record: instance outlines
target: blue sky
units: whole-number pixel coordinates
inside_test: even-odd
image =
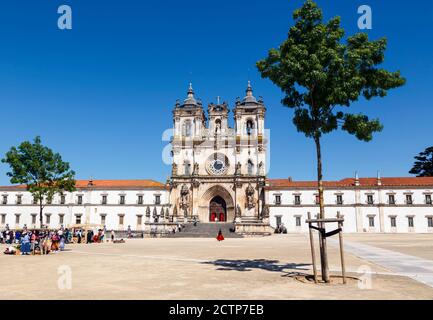
[[[285,38],[292,23],[292,10],[303,4],[301,0],[286,0],[152,1],[53,0],[47,1],[16,0],[0,2],[0,156],[12,146],[40,134],[46,145],[61,153],[77,173],[77,178],[112,179],[135,179],[146,178],[165,181],[171,169],[162,163],[161,152],[167,142],[161,140],[162,132],[172,125],[171,112],[176,99],[184,99],[188,83],[192,81],[197,95],[206,105],[220,96],[233,107],[236,96],[243,96],[248,78],[252,81],[255,95],[263,96],[268,109],[266,126],[271,129],[271,164],[269,177],[308,180],[316,178],[314,142],[297,132],[291,120],[292,111],[280,105],[282,94],[269,80],[261,79],[254,62],[266,56],[268,49],[279,45]],[[373,9],[373,29],[367,33],[374,39],[385,36],[389,39],[385,66],[390,70],[400,70],[407,79],[407,86],[390,92],[388,97],[367,102],[360,101],[354,105],[354,111],[363,111],[372,117],[379,117],[386,128],[369,143],[359,142],[353,136],[338,132],[327,135],[323,142],[325,180],[338,179],[354,175],[356,170],[363,176],[375,176],[378,169],[385,176],[406,176],[417,153],[432,145],[433,65],[433,2],[429,0],[395,1],[317,0],[327,18],[340,14],[347,35],[357,32],[358,6],[368,3]],[[57,8],[63,4],[71,5],[73,12],[73,30],[63,32],[57,28]],[[9,184],[6,164],[0,164],[0,186]]]

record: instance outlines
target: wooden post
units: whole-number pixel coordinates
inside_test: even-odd
[[[312,258],[313,268],[314,278],[314,282],[317,283],[317,272],[316,263],[315,250],[314,241],[313,232],[311,228],[311,223],[309,223],[309,229],[310,243]],[[309,221],[311,219],[311,215],[309,211],[308,213],[308,217]]]
[[[339,232],[339,244],[340,248],[341,266],[342,270],[343,284],[345,284],[347,283],[346,279],[345,266],[344,256],[343,239],[343,234],[342,230],[343,224],[340,220],[338,223],[338,228],[342,229]],[[340,219],[340,212],[337,212],[337,218]]]

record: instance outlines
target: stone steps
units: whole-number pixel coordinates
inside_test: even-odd
[[[221,228],[222,233],[225,238],[242,238],[242,236],[235,233],[230,229],[234,229],[234,223],[199,223],[195,226],[191,223],[187,223],[182,231],[177,233],[173,234],[166,235],[166,237],[175,238],[216,238],[219,231]]]

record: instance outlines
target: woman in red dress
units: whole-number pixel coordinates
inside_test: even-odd
[[[221,229],[220,228],[216,239],[219,241],[223,241],[224,239],[224,237],[223,237]]]

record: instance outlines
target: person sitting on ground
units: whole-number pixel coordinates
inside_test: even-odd
[[[4,254],[11,255],[15,255],[17,251],[16,250],[16,249],[11,246],[10,246],[6,248],[4,252]]]

